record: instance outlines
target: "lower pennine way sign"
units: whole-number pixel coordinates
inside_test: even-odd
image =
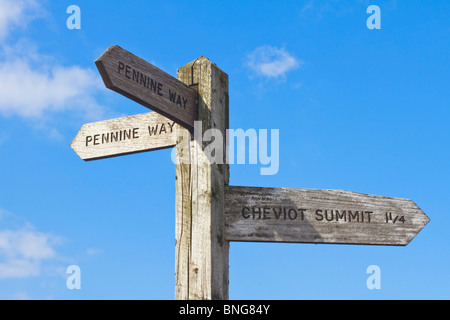
[[[225,193],[225,237],[230,241],[254,241],[277,242],[316,243],[382,245],[407,245],[422,228],[428,223],[429,219],[415,203],[411,200],[370,195],[346,191],[330,190],[246,187],[234,187],[228,186]]]
[[[71,144],[72,149],[84,160],[93,160],[135,153],[174,147],[177,139],[175,122],[174,122],[155,112],[150,112],[142,114],[109,120],[84,124]]]

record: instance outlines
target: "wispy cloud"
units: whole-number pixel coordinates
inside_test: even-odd
[[[42,9],[39,4],[36,0],[0,0],[0,40],[5,39],[14,27],[24,27],[33,19],[37,16],[42,13]]]
[[[87,249],[86,250],[86,254],[87,256],[91,256],[99,254],[103,252],[103,250],[98,248],[89,248]]]
[[[283,48],[279,48],[267,45],[265,45],[257,48],[249,54],[246,57],[245,65],[257,75],[269,78],[277,78],[284,77],[286,73],[299,67],[302,63],[302,61],[297,59]]]
[[[316,1],[310,0],[305,2],[302,8],[299,13],[301,18],[309,18],[313,17],[315,21],[320,21],[324,19],[328,14],[332,14],[335,16],[344,16],[348,14],[353,12],[354,6],[349,3],[351,2],[343,2],[338,0],[322,1]],[[367,2],[367,0],[358,0],[359,3]]]
[[[1,44],[0,55],[0,115],[6,116],[17,115],[29,119],[40,120],[56,112],[60,113],[69,110],[75,110],[78,115],[90,120],[96,120],[104,115],[105,109],[96,99],[96,95],[103,87],[98,73],[91,69],[73,65],[69,66],[63,65],[50,55],[41,54],[36,44],[19,35],[13,39],[8,36],[16,26],[25,27],[38,16],[43,10],[37,0],[0,0],[0,40]]]
[[[0,209],[0,279],[9,278],[25,278],[40,275],[42,263],[53,259],[57,257],[55,247],[61,242],[61,238],[52,234],[40,232],[33,226],[27,222],[25,222],[4,210]],[[5,228],[6,224],[9,227]]]
[[[69,109],[75,108],[83,110],[88,118],[95,118],[103,113],[103,107],[97,103],[93,96],[101,87],[101,83],[99,78],[93,70],[83,68],[76,66],[49,65],[45,67],[37,67],[33,60],[26,56],[20,56],[13,59],[0,62],[0,97],[0,113],[4,115],[17,115],[28,118],[37,118],[42,117],[44,113],[49,111],[60,112]]]

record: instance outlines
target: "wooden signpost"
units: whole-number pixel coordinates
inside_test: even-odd
[[[70,145],[83,160],[91,160],[176,146],[177,156],[176,162],[175,291],[175,299],[228,299],[228,265],[230,241],[249,241],[380,245],[406,246],[430,220],[412,200],[377,196],[346,191],[301,189],[244,187],[229,186],[229,169],[227,159],[211,164],[205,152],[203,142],[190,138],[196,121],[201,121],[202,134],[212,128],[220,131],[225,138],[228,127],[228,75],[203,56],[180,68],[176,79],[142,59],[117,46],[112,46],[95,62],[107,87],[157,112],[98,122],[84,125]],[[223,139],[223,150],[227,150],[227,139]]]

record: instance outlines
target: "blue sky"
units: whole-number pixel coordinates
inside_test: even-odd
[[[0,0],[0,299],[173,299],[175,254],[175,167],[170,158],[170,149],[89,162],[82,161],[69,146],[84,123],[143,113],[148,109],[104,87],[94,62],[109,46],[117,44],[176,77],[176,69],[204,54],[230,76],[230,128],[279,129],[280,139],[279,172],[274,175],[260,175],[261,164],[231,165],[230,185],[242,186],[338,189],[377,195],[412,199],[432,220],[406,247],[264,243],[230,243],[230,299],[450,299],[450,207],[448,203],[450,172],[449,25],[450,3],[444,0],[434,1],[363,0],[355,1],[102,1]],[[66,25],[68,5],[77,4],[81,10],[81,30],[69,30]],[[366,25],[368,6],[374,4],[381,9],[381,30],[369,30]],[[81,271],[81,290],[68,290],[66,268],[77,264]],[[369,290],[366,285],[369,265],[378,265],[381,271],[381,290]]]

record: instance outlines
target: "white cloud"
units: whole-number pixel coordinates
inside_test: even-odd
[[[103,108],[97,103],[93,97],[94,93],[101,88],[101,83],[99,78],[93,70],[81,68],[77,66],[64,67],[57,65],[50,66],[43,68],[37,68],[26,58],[21,57],[10,61],[0,62],[0,96],[0,112],[4,115],[10,115],[14,114],[29,118],[41,118],[46,111],[62,111],[75,108],[79,110],[83,110],[88,118],[95,118],[100,116],[103,112]]]
[[[104,88],[98,73],[91,69],[77,66],[64,66],[60,64],[51,56],[40,54],[36,44],[20,36],[15,38],[13,43],[7,40],[11,30],[16,26],[26,27],[35,17],[41,15],[43,10],[36,0],[0,0],[0,41],[1,45],[0,56],[0,115],[6,116],[17,115],[30,119],[41,120],[53,112],[75,111],[78,116],[80,115],[89,120],[96,120],[103,116],[105,109],[96,101],[95,94]]]
[[[276,78],[285,76],[286,73],[299,67],[302,63],[284,49],[266,45],[257,48],[247,56],[246,65],[248,67],[258,75],[270,78]]]
[[[88,256],[92,256],[97,255],[103,252],[103,250],[98,248],[89,248],[87,249],[86,250],[86,255]]]
[[[40,275],[42,262],[53,259],[57,256],[55,248],[60,242],[60,238],[49,233],[43,233],[38,231],[28,223],[16,229],[18,223],[23,224],[23,221],[17,218],[13,215],[5,211],[0,209],[0,219],[2,227],[6,225],[5,221],[12,220],[14,226],[9,225],[10,229],[0,229],[0,279],[5,278],[22,278]]]
[[[313,18],[313,21],[322,21],[327,15],[331,14],[335,17],[340,17],[345,16],[353,12],[354,8],[347,2],[338,0],[320,1],[316,1],[310,0],[305,2],[299,14],[302,19],[309,18]],[[368,0],[359,0],[359,3],[368,3]]]
[[[16,26],[23,27],[27,25],[29,21],[41,11],[38,3],[34,0],[0,0],[0,40],[6,38],[11,29]]]

